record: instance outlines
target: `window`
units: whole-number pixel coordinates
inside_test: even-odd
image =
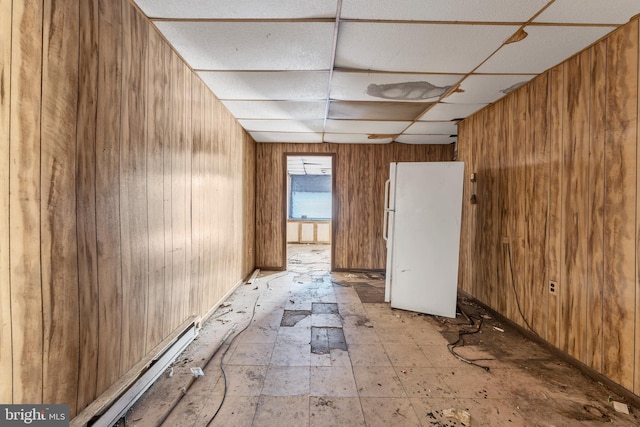
[[[322,220],[331,219],[331,187],[332,181],[330,175],[290,175],[290,188],[289,219],[309,219]]]

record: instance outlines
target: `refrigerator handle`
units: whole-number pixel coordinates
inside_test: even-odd
[[[382,236],[385,241],[388,241],[388,223],[389,201],[389,196],[390,182],[389,178],[385,183],[384,203],[383,224],[383,231]]]

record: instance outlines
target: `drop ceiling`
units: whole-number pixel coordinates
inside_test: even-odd
[[[456,141],[457,121],[490,104],[529,80],[597,41],[640,12],[640,0],[232,0],[135,0],[140,8],[257,142],[366,143],[448,144]],[[517,35],[527,35],[518,41],[509,43]]]

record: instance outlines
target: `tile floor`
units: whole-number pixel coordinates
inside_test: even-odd
[[[639,425],[635,408],[629,416],[614,412],[608,400],[621,398],[550,355],[545,350],[502,325],[503,333],[486,326],[471,345],[456,349],[466,358],[488,359],[476,362],[490,367],[489,371],[461,362],[448,351],[446,335],[451,339],[451,331],[460,329],[460,322],[395,310],[383,303],[384,279],[380,275],[356,273],[329,273],[329,252],[326,246],[294,245],[286,272],[262,272],[254,285],[242,285],[206,323],[198,338],[165,375],[157,381],[127,415],[125,424],[131,426],[365,426],[594,426],[602,425],[621,426]],[[203,367],[205,376],[195,379],[191,373],[190,367]],[[221,345],[221,338],[236,324],[236,333]],[[223,355],[224,377],[220,368]]]

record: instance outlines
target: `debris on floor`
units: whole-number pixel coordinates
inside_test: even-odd
[[[198,367],[191,367],[190,370],[195,378],[197,378],[201,376],[204,376],[204,372],[203,372],[202,368]]]
[[[443,415],[447,418],[451,418],[461,422],[463,425],[468,426],[470,425],[470,416],[469,412],[453,408],[443,410]]]
[[[627,405],[621,402],[616,401],[612,401],[612,404],[614,408],[617,412],[629,415],[629,409]]]

